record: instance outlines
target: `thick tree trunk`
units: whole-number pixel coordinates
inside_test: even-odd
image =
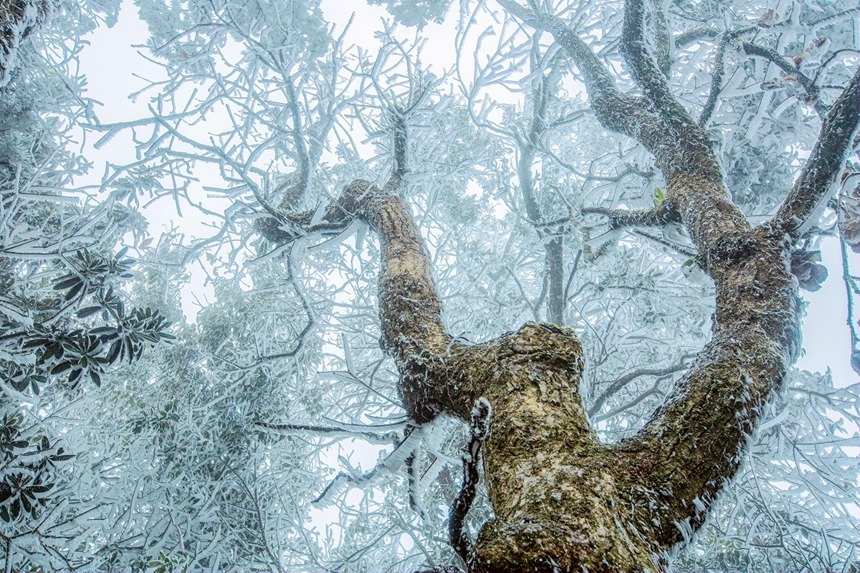
[[[534,322],[485,344],[467,345],[454,340],[442,326],[441,309],[422,241],[403,200],[359,180],[348,187],[326,218],[332,222],[363,218],[379,233],[384,265],[379,280],[383,345],[398,363],[402,400],[411,418],[421,424],[445,413],[468,421],[474,400],[484,396],[493,407],[491,432],[484,446],[485,477],[496,518],[482,528],[474,548],[475,571],[659,571],[665,553],[696,530],[723,484],[738,468],[747,439],[770,394],[780,383],[797,350],[798,317],[794,283],[788,269],[789,244],[766,227],[739,229],[730,242],[721,234],[719,252],[709,257],[709,267],[718,287],[713,339],[664,405],[637,436],[614,445],[599,444],[588,421],[578,390],[584,365],[581,346],[573,330]],[[684,193],[704,194],[700,180],[680,177],[669,188],[682,206]]]
[[[493,408],[490,434],[483,446],[485,477],[496,518],[483,526],[467,560],[476,572],[564,571],[613,572],[660,571],[671,548],[686,541],[698,529],[725,482],[734,476],[766,403],[782,383],[799,349],[799,311],[796,282],[790,271],[790,252],[801,224],[838,174],[842,160],[859,122],[860,71],[855,75],[826,118],[819,141],[792,191],[772,222],[753,228],[729,198],[718,163],[701,129],[668,94],[663,75],[638,46],[636,17],[625,18],[625,43],[632,44],[626,53],[652,102],[616,92],[610,76],[582,42],[555,18],[532,15],[509,0],[499,2],[551,31],[584,71],[596,114],[607,127],[632,135],[654,153],[667,182],[667,201],[651,213],[615,216],[612,222],[623,225],[625,220],[659,224],[674,219],[684,224],[699,251],[699,261],[717,287],[712,339],[643,429],[630,438],[611,445],[599,443],[589,423],[578,390],[584,366],[581,344],[572,330],[555,325],[532,323],[487,343],[468,346],[449,336],[441,319],[442,306],[432,279],[428,255],[404,201],[393,194],[400,177],[383,189],[355,180],[327,210],[324,226],[341,227],[360,217],[378,233],[383,251],[378,295],[383,347],[397,361],[403,405],[413,421],[420,424],[446,413],[469,422],[474,402],[483,396]],[[641,1],[627,0],[633,14],[641,19]]]

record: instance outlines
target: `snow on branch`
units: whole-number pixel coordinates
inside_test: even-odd
[[[704,134],[688,113],[672,94],[666,76],[662,73],[647,47],[644,24],[645,10],[643,0],[625,0],[621,52],[636,82],[642,89],[646,99],[657,109],[663,120],[670,129],[678,134],[684,134],[684,139],[693,138],[697,141],[705,141]]]
[[[466,566],[467,572],[471,571],[474,559],[473,542],[465,527],[465,520],[476,494],[479,477],[478,467],[480,462],[480,453],[481,447],[489,432],[490,419],[492,411],[492,407],[486,398],[481,397],[475,402],[471,415],[469,440],[463,458],[463,484],[449,511],[449,541]]]
[[[860,70],[859,68],[828,112],[815,145],[792,189],[780,207],[773,221],[774,225],[795,239],[801,236],[805,226],[813,221],[815,213],[824,203],[837,178],[860,122]]]
[[[658,377],[667,376],[686,369],[689,367],[689,360],[695,356],[692,354],[683,354],[677,363],[663,368],[639,368],[621,376],[611,383],[598,397],[588,409],[588,415],[592,417],[596,416],[607,400],[620,391],[632,382],[643,376]]]
[[[401,466],[407,465],[408,460],[414,457],[416,451],[422,440],[422,433],[419,427],[412,425],[407,428],[405,437],[389,454],[370,471],[361,474],[356,468],[347,467],[348,472],[340,472],[326,487],[318,497],[311,502],[316,505],[321,504],[344,489],[350,484],[362,486],[369,483],[382,472],[390,472]]]
[[[367,429],[354,429],[355,425],[351,424],[344,425],[340,424],[328,426],[308,424],[282,423],[272,423],[261,421],[255,421],[253,424],[259,427],[284,433],[293,432],[305,432],[322,435],[339,434],[343,434],[345,438],[360,438],[371,442],[378,443],[390,444],[393,436],[391,425],[385,425],[378,429],[371,425],[360,426]]]
[[[582,214],[589,214],[602,215],[608,218],[611,229],[635,226],[659,226],[680,221],[679,215],[669,202],[664,200],[658,205],[650,209],[632,210],[597,207],[586,207],[582,209]]]
[[[511,14],[537,29],[550,32],[558,43],[573,60],[581,71],[592,106],[600,122],[607,128],[639,140],[650,149],[656,148],[657,136],[665,131],[661,124],[660,118],[646,108],[642,99],[620,92],[617,88],[613,77],[588,44],[583,41],[562,19],[557,16],[541,12],[535,12],[522,7],[514,0],[496,0],[500,5]]]

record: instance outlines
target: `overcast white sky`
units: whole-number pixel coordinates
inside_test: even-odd
[[[88,78],[87,96],[103,102],[97,113],[103,123],[128,120],[146,116],[147,96],[135,102],[129,100],[128,94],[146,86],[147,82],[138,76],[156,80],[159,76],[159,68],[138,55],[133,45],[143,44],[147,38],[146,26],[137,18],[136,9],[130,1],[126,0],[116,27],[99,29],[87,37],[92,44],[81,53],[81,68]],[[822,372],[829,367],[838,386],[844,386],[857,382],[858,376],[851,370],[849,334],[846,322],[846,295],[837,240],[829,239],[823,248],[824,261],[831,274],[819,293],[802,293],[809,305],[803,331],[805,354],[797,364],[800,368]],[[86,156],[95,163],[94,176],[99,178],[104,171],[104,162],[121,163],[135,159],[130,138],[120,135],[98,152],[90,146],[99,138],[89,137],[85,150]],[[449,39],[435,32],[434,43],[426,48],[425,54],[437,57],[447,66],[453,59],[453,49]],[[152,220],[150,232],[156,236],[165,229],[167,218],[173,216],[172,204],[165,202],[146,214]],[[324,3],[325,15],[341,25],[350,17],[342,1],[330,0]],[[376,9],[359,13],[353,25],[358,30],[373,29],[385,10]],[[188,229],[194,229],[190,221],[185,221]],[[201,301],[207,295],[199,292]]]

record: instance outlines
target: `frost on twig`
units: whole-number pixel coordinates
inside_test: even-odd
[[[587,207],[582,209],[583,214],[589,214],[602,215],[608,218],[611,229],[635,226],[659,226],[680,221],[679,215],[668,200],[663,200],[660,204],[650,209],[637,210],[611,209],[599,207]]]
[[[466,566],[467,571],[471,571],[474,558],[473,551],[473,542],[465,527],[465,520],[475,496],[479,479],[478,467],[481,447],[488,434],[492,407],[486,398],[480,397],[472,408],[469,439],[463,458],[463,483],[460,491],[451,507],[449,515],[449,541]]]
[[[422,434],[418,426],[407,426],[405,438],[380,462],[371,470],[361,474],[353,468],[348,468],[348,472],[340,472],[329,484],[316,499],[310,503],[317,504],[322,504],[341,491],[350,484],[357,485],[366,485],[377,476],[386,471],[390,472],[402,465],[407,464],[409,459],[413,458],[422,438]]]

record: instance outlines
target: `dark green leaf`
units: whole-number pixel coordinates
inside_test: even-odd
[[[55,283],[54,290],[63,290],[69,288],[74,285],[82,282],[82,279],[78,275],[74,274],[68,274],[60,278],[59,282]]]
[[[40,346],[44,346],[50,343],[52,341],[49,339],[40,337],[38,338],[33,338],[27,341],[23,344],[23,348],[34,348]]]
[[[72,299],[80,293],[84,286],[84,282],[79,282],[73,286],[65,296],[65,300],[68,301]]]
[[[80,309],[77,313],[78,318],[85,318],[92,315],[97,313],[102,310],[102,306],[91,306]]]
[[[122,350],[122,340],[117,340],[112,343],[108,352],[107,358],[107,362],[111,364],[115,363],[120,354]]]
[[[54,366],[50,372],[53,376],[61,373],[68,369],[73,365],[68,361],[64,361]]]
[[[71,371],[69,375],[68,381],[73,387],[77,384],[83,373],[83,369],[77,368]]]

